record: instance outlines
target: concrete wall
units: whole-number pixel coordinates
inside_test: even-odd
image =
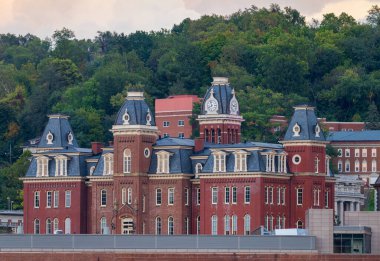
[[[309,209],[306,213],[306,229],[308,229],[310,236],[316,236],[316,248],[322,253],[333,253],[333,226],[334,214],[333,209]]]
[[[344,225],[351,226],[366,226],[370,227],[372,231],[371,244],[371,253],[376,254],[380,254],[380,212],[364,211],[359,212],[351,211],[346,211],[344,214]]]

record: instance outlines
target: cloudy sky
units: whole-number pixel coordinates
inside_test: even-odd
[[[323,14],[333,12],[337,14],[345,11],[358,20],[363,20],[372,5],[380,5],[380,0],[275,0],[271,1],[265,0],[0,0],[0,33],[7,33],[22,34],[31,33],[43,38],[50,37],[55,30],[66,27],[74,31],[78,38],[93,38],[97,31],[112,31],[130,33],[139,30],[149,31],[164,28],[170,29],[174,25],[186,18],[196,19],[205,14],[218,14],[225,15],[230,14],[240,9],[248,8],[252,5],[259,7],[268,7],[271,2],[277,2],[281,7],[290,6],[298,10],[310,21],[312,17],[321,20]]]

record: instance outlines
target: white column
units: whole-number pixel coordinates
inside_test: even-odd
[[[334,211],[335,215],[338,215],[338,201],[334,201]]]
[[[344,212],[344,201],[341,201],[340,206],[339,214],[340,222],[341,222],[340,225],[343,226]]]
[[[273,153],[272,158],[272,172],[275,172],[275,156]]]
[[[350,203],[350,211],[354,211],[354,203],[352,200]]]
[[[284,173],[288,173],[287,172],[286,157],[287,158],[285,154],[283,158],[283,163]]]

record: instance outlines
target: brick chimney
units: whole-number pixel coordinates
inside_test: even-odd
[[[102,142],[91,142],[92,153],[95,155],[96,155],[102,152],[102,150],[103,146],[104,146]]]
[[[194,152],[198,152],[203,150],[204,148],[204,139],[202,138],[195,138],[194,143]]]

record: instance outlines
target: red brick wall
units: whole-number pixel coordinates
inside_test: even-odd
[[[63,261],[104,261],[139,260],[143,261],[150,260],[159,261],[176,260],[191,261],[195,260],[204,261],[254,260],[266,260],[289,261],[302,261],[306,260],[311,261],[323,261],[327,260],[336,261],[375,261],[380,260],[380,255],[360,255],[338,254],[299,253],[285,254],[287,253],[222,253],[218,252],[200,253],[192,253],[188,252],[184,253],[167,253],[163,252],[159,253],[139,253],[127,252],[123,253],[117,252],[56,252],[40,252],[12,253],[0,252],[0,259],[3,261],[17,261],[21,260],[36,261],[54,261],[58,260]]]
[[[24,232],[28,234],[34,233],[34,219],[40,219],[40,234],[46,234],[46,219],[50,218],[53,223],[53,218],[58,218],[58,229],[65,231],[65,218],[71,218],[71,233],[74,234],[86,233],[86,223],[87,219],[86,212],[87,205],[86,204],[86,189],[84,181],[72,182],[60,182],[58,181],[54,182],[24,183]],[[71,190],[71,204],[70,208],[65,208],[65,190]],[[34,191],[40,191],[40,204],[39,208],[34,208]],[[52,191],[52,206],[49,208],[46,207],[47,197],[47,191]],[[58,208],[54,208],[54,191],[59,191],[59,203]]]
[[[228,123],[230,124],[217,124],[201,123],[200,126],[200,138],[202,138],[207,142],[212,142],[211,132],[212,128],[215,132],[215,142],[213,143],[217,143],[217,132],[219,128],[221,131],[221,144],[224,144],[239,143],[241,139],[241,125],[239,121],[238,123],[234,124]],[[208,134],[208,139],[206,139],[206,130],[208,130],[209,136]],[[228,132],[233,133],[233,137],[231,141],[231,137]]]
[[[318,173],[322,174],[322,175],[326,173],[325,158],[326,158],[325,147],[323,146],[301,145],[295,146],[291,146],[287,144],[283,144],[285,145],[285,151],[288,153],[287,158],[289,169],[290,172],[297,173],[304,172],[315,173],[315,159],[317,156],[319,161],[318,166]],[[298,164],[294,164],[292,161],[294,155],[299,155],[301,158],[301,162]]]
[[[178,137],[179,133],[184,133],[184,138],[190,138],[192,134],[192,130],[193,128],[191,124],[190,125],[190,121],[189,117],[191,117],[192,113],[192,111],[172,111],[174,112],[170,112],[162,113],[164,112],[156,113],[155,119],[156,121],[156,126],[158,127],[161,137],[164,137],[164,133],[168,133],[170,137],[174,137],[174,138]],[[178,122],[179,120],[183,120],[184,122],[184,126],[178,126]],[[163,124],[164,121],[168,121],[170,124],[168,127],[164,127]]]

